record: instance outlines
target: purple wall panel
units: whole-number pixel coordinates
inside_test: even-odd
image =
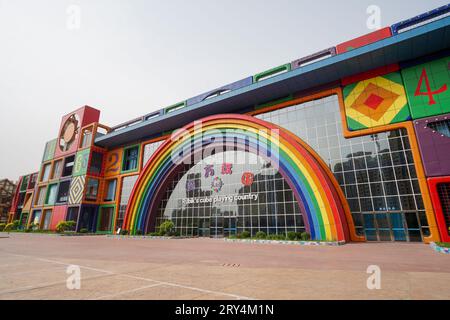
[[[293,70],[302,67],[303,65],[319,61],[326,58],[331,57],[336,55],[336,47],[332,47],[315,53],[310,55],[296,60],[292,62],[291,63],[291,70]]]
[[[415,130],[419,145],[425,171],[427,177],[433,177],[450,175],[450,138],[440,133],[435,131],[427,126],[430,123],[450,119],[450,114],[445,114],[447,115],[435,116],[414,121]]]
[[[187,101],[187,106],[189,106],[200,102],[203,101],[210,96],[224,91],[232,91],[252,84],[253,82],[253,77],[249,77],[235,82],[210,91],[189,99]]]

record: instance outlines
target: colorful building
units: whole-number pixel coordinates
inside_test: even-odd
[[[224,236],[248,231],[252,233],[283,234],[290,232],[308,232],[313,239],[333,241],[450,241],[450,18],[448,5],[361,37],[219,88],[113,127],[99,124],[100,110],[86,106],[64,115],[56,138],[47,143],[38,173],[21,177],[9,220],[20,220],[23,226],[35,225],[40,228],[54,230],[59,221],[77,221],[76,229],[100,233],[115,233],[120,229],[136,234],[153,232],[163,221],[172,220],[179,234],[187,236]]]
[[[12,201],[16,187],[15,183],[7,179],[4,179],[0,180],[0,223],[3,223],[7,221],[8,215],[9,212],[11,207]]]

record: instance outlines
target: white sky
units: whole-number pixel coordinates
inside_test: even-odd
[[[163,1],[139,0],[0,0],[0,177],[16,180],[17,176],[39,170],[45,142],[57,136],[62,115],[86,104],[102,110],[101,122],[111,126],[191,97],[201,93],[329,47],[369,32],[366,25],[368,5],[375,4],[381,8],[381,25],[386,26],[445,4],[446,0],[343,0],[339,1],[269,0],[231,0],[227,1],[205,0],[167,0]],[[80,28],[75,30],[67,28],[68,15],[66,11],[70,5],[78,5],[81,10]]]

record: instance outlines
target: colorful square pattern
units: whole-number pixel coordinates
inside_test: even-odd
[[[348,129],[352,131],[377,127],[410,120],[411,118],[407,99],[400,72],[395,72],[389,74],[372,78],[354,83],[344,87],[343,93]]]
[[[404,81],[412,116],[415,119],[450,113],[450,56],[413,67],[407,68],[402,70],[402,74]]]
[[[78,176],[74,178],[73,178],[70,186],[69,197],[68,201],[69,205],[78,204],[80,204],[82,201],[84,193],[86,177],[84,176]]]

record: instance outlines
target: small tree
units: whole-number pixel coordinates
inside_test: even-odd
[[[6,224],[4,223],[0,223],[0,232],[4,230],[6,226]]]
[[[173,234],[174,224],[172,221],[168,220],[166,221],[164,221],[159,227],[159,234],[163,236],[166,235],[166,236],[171,235]]]

